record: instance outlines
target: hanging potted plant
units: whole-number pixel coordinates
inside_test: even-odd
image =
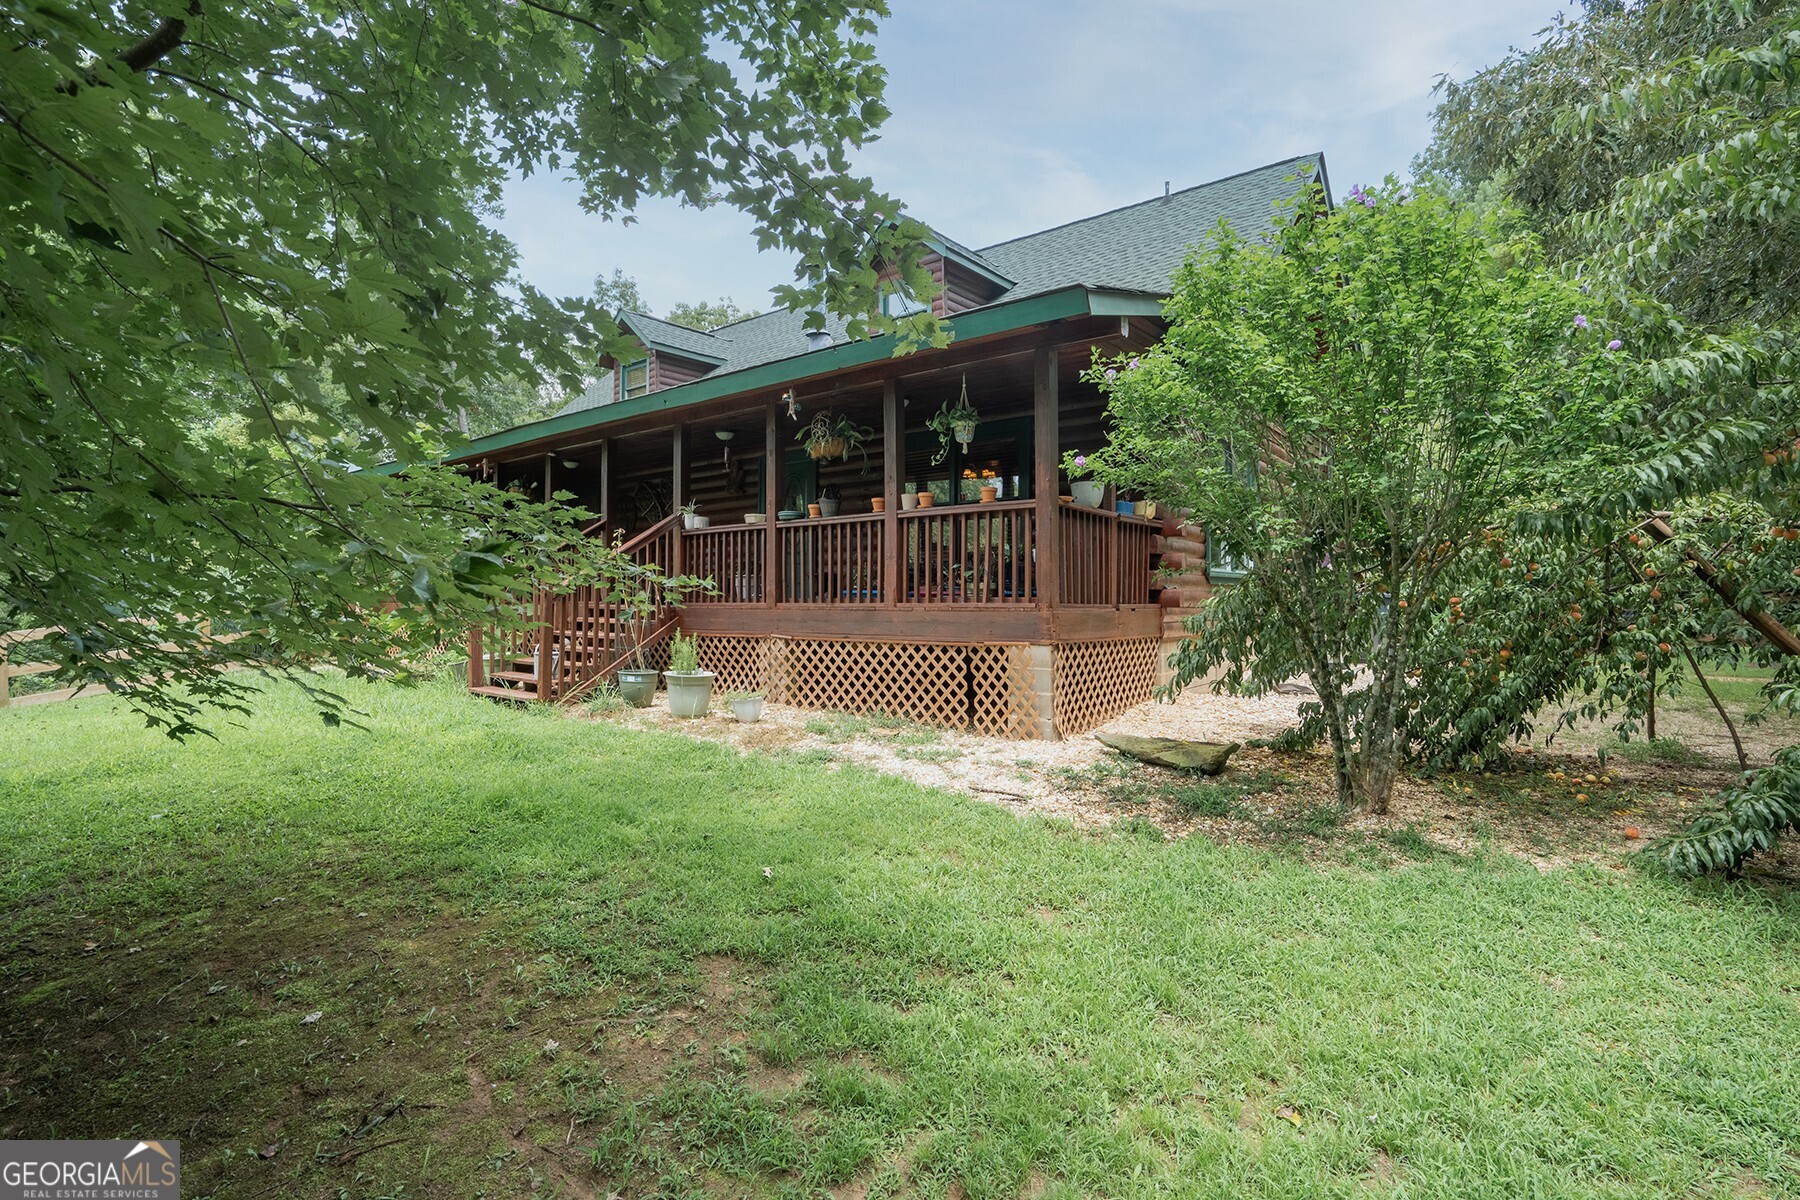
[[[669,669],[663,675],[668,692],[670,714],[677,717],[694,718],[704,716],[709,708],[715,674],[698,668],[697,638],[677,632],[671,642]]]
[[[927,420],[927,428],[939,435],[941,448],[933,460],[933,465],[941,464],[948,457],[951,441],[958,442],[966,453],[973,439],[980,417],[969,400],[965,373],[959,399],[953,404],[948,401]]]
[[[847,461],[850,451],[862,449],[866,468],[867,460],[865,444],[874,434],[872,427],[858,425],[850,419],[828,411],[820,411],[796,435],[796,441],[803,443],[810,457],[816,460],[835,458]]]

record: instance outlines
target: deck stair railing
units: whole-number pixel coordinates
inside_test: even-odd
[[[654,587],[647,614],[609,598],[604,586],[540,586],[525,603],[519,623],[470,629],[468,655],[470,692],[496,699],[556,703],[574,701],[640,656],[654,653],[675,628],[676,611]],[[671,570],[677,556],[680,519],[677,513],[621,545],[621,552],[636,564]]]

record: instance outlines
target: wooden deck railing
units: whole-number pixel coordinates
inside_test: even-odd
[[[782,602],[814,604],[880,604],[884,596],[884,516],[878,513],[780,523],[777,529],[777,578]]]
[[[1154,569],[1155,541],[1161,530],[1160,523],[1154,519],[1120,515],[1118,519],[1116,560],[1118,581],[1115,602],[1120,605],[1150,604]]]
[[[1038,578],[1038,509],[1031,500],[913,509],[895,514],[900,579],[887,580],[886,515],[870,514],[780,522],[772,531],[762,523],[679,531],[682,571],[714,580],[717,594],[691,597],[692,605],[787,604],[1029,607],[1044,601],[1077,608],[1151,604],[1157,520],[1064,504],[1058,507],[1055,528],[1060,550],[1057,580]],[[775,545],[774,596],[770,597],[764,563],[772,532]]]
[[[633,631],[623,606],[607,601],[605,589],[584,586],[556,588],[540,587],[523,605],[519,624],[470,629],[468,655],[470,687],[479,687],[495,681],[516,685],[514,689],[543,701],[556,702],[577,697],[633,650]],[[678,515],[663,520],[621,547],[636,562],[673,571],[682,547]],[[659,599],[645,639],[646,644],[672,623],[672,613]]]
[[[945,613],[986,607],[1007,610],[1050,607],[1109,608],[1151,605],[1157,521],[1064,504],[1058,506],[1052,532],[1059,554],[1055,580],[1038,575],[1041,541],[1038,507],[1028,500],[783,522],[684,530],[677,516],[658,524],[624,545],[634,561],[711,580],[717,591],[689,595],[691,605],[893,606]],[[521,695],[552,702],[576,698],[633,653],[629,615],[593,587],[542,588],[525,603],[520,624],[470,631],[470,685],[497,695]],[[645,645],[667,636],[677,610],[660,603]],[[899,575],[889,579],[891,548]],[[898,544],[887,543],[890,521]]]
[[[765,587],[764,559],[767,542],[766,527],[760,523],[682,531],[683,572],[715,581],[716,592],[692,595],[688,602],[695,604],[722,603],[763,603]]]
[[[907,574],[904,602],[925,605],[1032,605],[1037,601],[1036,556],[1036,509],[1031,501],[1013,501],[969,506],[921,509],[901,513],[899,521],[903,564]]]
[[[1056,594],[1060,604],[1073,607],[1151,604],[1154,540],[1160,528],[1156,520],[1066,504],[1059,507],[1059,578]]]

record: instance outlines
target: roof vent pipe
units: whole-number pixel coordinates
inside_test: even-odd
[[[828,331],[822,330],[813,330],[806,333],[808,351],[829,348],[833,343],[832,335]]]
[[[1170,190],[1171,182],[1166,180],[1164,186],[1163,199],[1165,202],[1169,199],[1171,194]]]

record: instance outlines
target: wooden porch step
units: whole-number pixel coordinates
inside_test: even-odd
[[[470,686],[469,693],[492,699],[523,703],[535,702],[537,698],[535,691],[488,685]]]
[[[512,682],[536,684],[538,678],[535,671],[512,669],[491,672],[490,678]]]

